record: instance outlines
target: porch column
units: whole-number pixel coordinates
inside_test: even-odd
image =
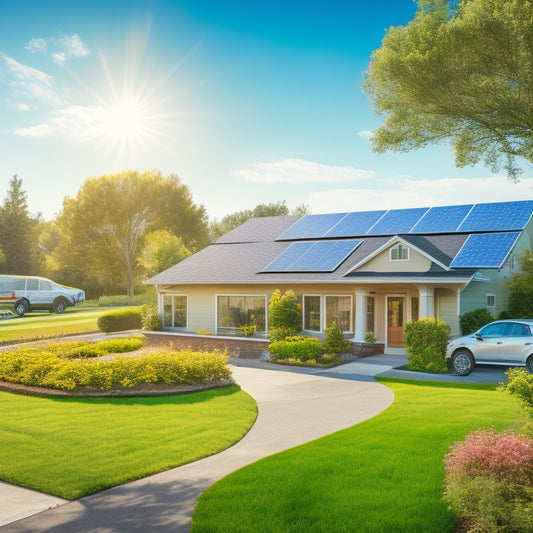
[[[419,318],[434,318],[435,315],[434,310],[434,287],[423,285],[416,285],[419,292]]]
[[[354,336],[354,340],[358,342],[364,342],[366,333],[366,311],[365,298],[366,294],[364,290],[359,289],[355,291],[355,317]]]

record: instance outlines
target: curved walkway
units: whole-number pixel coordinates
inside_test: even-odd
[[[388,407],[393,401],[393,392],[367,375],[358,374],[354,363],[338,367],[344,370],[333,373],[317,371],[305,372],[284,368],[276,370],[236,366],[232,367],[237,383],[256,400],[259,410],[258,418],[249,433],[234,446],[213,456],[71,502],[55,498],[44,504],[43,509],[59,504],[53,508],[0,527],[2,533],[26,532],[71,533],[186,532],[190,530],[192,512],[201,492],[226,475],[244,466],[269,455],[304,443],[350,426],[376,415]],[[31,490],[26,495],[31,499]]]

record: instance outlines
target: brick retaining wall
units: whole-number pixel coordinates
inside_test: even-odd
[[[259,359],[268,346],[269,342],[267,339],[256,339],[200,335],[182,333],[142,331],[146,339],[145,346],[158,346],[167,348],[171,345],[173,349],[187,349],[211,351],[217,350],[222,351],[226,351],[230,357],[235,357],[247,359]]]

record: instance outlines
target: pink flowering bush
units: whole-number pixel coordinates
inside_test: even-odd
[[[456,442],[444,459],[446,469],[445,492],[445,499],[451,506],[469,525],[471,532],[533,532],[533,439],[526,435],[515,436],[511,431],[496,433],[492,429],[488,431],[481,430],[470,433],[463,442]]]

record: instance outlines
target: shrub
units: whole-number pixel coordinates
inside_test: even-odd
[[[302,362],[317,358],[322,353],[322,346],[319,339],[314,337],[297,336],[294,336],[273,342],[268,346],[268,350],[274,361],[280,359],[290,359]]]
[[[288,290],[282,295],[278,288],[273,293],[269,301],[269,339],[273,341],[298,334],[302,328],[302,320],[301,311],[297,302],[297,298],[292,290]]]
[[[255,324],[247,324],[239,326],[239,329],[244,337],[251,337],[255,334],[256,330],[257,329]]]
[[[324,343],[323,344],[325,353],[329,355],[337,356],[349,350],[349,342],[345,340],[343,335],[338,326],[336,322],[332,322],[330,326],[326,328],[325,333]]]
[[[162,324],[161,317],[157,308],[155,305],[142,305],[141,309],[142,329],[150,331],[162,331]]]
[[[404,329],[404,339],[409,366],[410,370],[415,370],[438,373],[446,371],[446,367],[445,355],[451,329],[449,325],[441,319],[425,318],[417,321],[405,324]]]
[[[365,336],[365,342],[371,344],[377,343],[376,342],[376,338],[373,334],[369,333],[368,332]]]
[[[527,410],[530,421],[521,430],[533,438],[533,374],[529,374],[524,368],[516,368],[511,368],[505,373],[508,379],[507,384],[500,384],[500,389],[518,398]]]
[[[446,468],[445,499],[472,527],[469,531],[500,531],[527,532],[533,530],[533,439],[524,435],[516,436],[510,431],[497,434],[492,429],[488,431],[480,430],[469,434],[463,442],[456,442],[444,459]]]
[[[214,333],[210,331],[202,329],[195,332],[199,335],[205,335],[209,336],[210,335],[214,335]]]
[[[109,311],[103,314],[98,318],[97,323],[99,330],[107,333],[111,332],[132,330],[133,329],[140,329],[142,325],[141,308],[137,307],[131,307],[127,308]]]
[[[466,313],[460,316],[460,325],[461,331],[463,335],[468,335],[475,332],[485,325],[493,321],[494,319],[490,312],[487,309],[481,308]]]

